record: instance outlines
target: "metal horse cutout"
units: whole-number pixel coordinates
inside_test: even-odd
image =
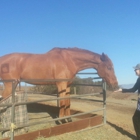
[[[0,78],[3,80],[7,80],[12,79],[16,80],[25,79],[71,79],[80,71],[89,68],[93,68],[97,70],[99,76],[104,79],[107,83],[113,87],[116,87],[118,84],[115,74],[112,61],[111,61],[109,57],[103,53],[102,55],[87,50],[76,48],[55,48],[44,54],[38,54],[18,53],[14,53],[5,55],[1,57],[0,58]],[[59,97],[69,97],[70,95],[70,89],[69,85],[72,83],[68,81],[59,81],[54,83],[57,87],[58,89]],[[69,116],[70,114],[70,99],[62,99],[61,101],[60,99],[59,117]],[[10,82],[4,82],[4,86],[5,86],[4,90],[2,94],[3,98],[5,98],[12,93],[12,83]],[[45,83],[39,82],[37,84],[47,84],[49,83]],[[72,121],[69,118],[68,121]],[[31,82],[30,84],[35,84]]]

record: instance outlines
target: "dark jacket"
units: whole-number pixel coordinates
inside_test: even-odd
[[[140,77],[139,77],[136,82],[134,86],[132,88],[128,89],[122,89],[122,92],[136,92],[138,89],[138,93],[140,93]]]

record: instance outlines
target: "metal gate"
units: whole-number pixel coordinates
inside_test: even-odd
[[[15,85],[16,81],[14,80],[0,80],[0,82],[12,82],[12,92],[11,103],[8,103],[0,104],[0,108],[3,107],[11,107],[12,112],[11,113],[11,120],[10,125],[9,127],[0,129],[0,131],[5,131],[9,130],[11,134],[11,136],[10,134],[11,140],[14,140],[14,136],[15,130],[26,127],[26,128],[32,125],[36,125],[42,123],[47,123],[53,121],[57,121],[62,119],[66,119],[66,118],[78,116],[90,113],[101,111],[103,111],[103,123],[99,126],[106,124],[106,84],[103,80],[101,85],[84,85],[84,84],[81,86],[98,86],[102,87],[102,93],[91,93],[83,95],[79,95],[68,97],[71,99],[81,99],[81,98],[81,97],[88,96],[93,96],[102,94],[102,100],[92,100],[94,102],[102,102],[103,105],[102,108],[97,109],[86,112],[81,113],[72,115],[65,117],[52,119],[44,121],[34,122],[36,123],[24,124],[20,125],[20,124],[15,123],[15,110],[16,106],[23,105],[31,104],[34,103],[38,102],[51,101],[55,100],[60,101],[58,100],[69,98],[67,97],[63,98],[55,97],[52,99],[45,99],[33,101],[28,101],[22,102],[24,101],[16,102],[15,99]],[[70,81],[73,79],[54,79],[56,80],[48,79],[44,80],[40,79],[41,80],[35,80],[37,79],[32,80],[26,79],[28,80],[22,80],[19,82],[26,82],[24,83],[33,82],[48,82],[65,81]],[[81,74],[98,74],[96,73],[78,73]],[[99,77],[94,77],[94,79],[102,79]],[[26,88],[25,90],[25,94],[27,92]],[[83,100],[90,100],[92,99],[85,99]],[[82,98],[82,100],[84,99]],[[96,125],[95,127],[97,127]]]

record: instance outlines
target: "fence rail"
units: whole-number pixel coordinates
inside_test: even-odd
[[[86,112],[72,115],[65,117],[52,119],[44,121],[34,122],[36,123],[31,123],[23,125],[16,126],[16,129],[23,127],[25,127],[39,124],[43,123],[47,123],[53,121],[57,121],[71,117],[79,116],[90,113],[94,112],[103,111],[103,124],[107,123],[106,122],[106,83],[103,81],[101,85],[93,84],[77,84],[75,85],[84,86],[102,86],[103,93],[102,91],[103,99],[104,100],[96,100],[92,99],[82,98],[81,97],[89,96],[93,96],[101,94],[102,93],[93,93],[82,95],[78,95],[74,96],[66,97],[61,98],[59,97],[48,99],[44,99],[32,101],[28,102],[30,101],[25,102],[15,103],[15,83],[18,81],[14,80],[11,80],[11,79],[9,80],[0,80],[0,82],[12,82],[12,103],[6,104],[1,104],[0,107],[6,107],[4,106],[11,107],[12,107],[12,113],[11,120],[11,124],[14,124],[14,119],[15,113],[14,115],[15,106],[20,105],[30,104],[39,102],[50,101],[56,100],[58,101],[62,99],[68,99],[66,98],[75,99],[88,100],[97,102],[101,102],[103,103],[103,107],[95,110],[93,110]],[[51,82],[68,81],[72,81],[72,79],[27,79],[25,80],[21,80],[20,82],[30,83],[31,82],[35,83],[40,82]],[[6,128],[0,129],[0,131],[4,131],[11,130],[11,140],[14,140],[14,127],[13,129],[9,129],[10,127],[9,125],[9,128]],[[98,74],[96,73],[77,73],[80,74]],[[99,77],[95,77],[92,79],[102,79]],[[26,89],[25,91],[27,92]]]

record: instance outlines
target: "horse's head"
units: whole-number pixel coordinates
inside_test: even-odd
[[[101,61],[101,63],[99,63],[97,70],[98,73],[100,77],[104,79],[107,83],[109,85],[114,88],[118,86],[117,78],[116,78],[114,70],[112,61],[110,60],[108,56],[103,53],[100,57]]]

